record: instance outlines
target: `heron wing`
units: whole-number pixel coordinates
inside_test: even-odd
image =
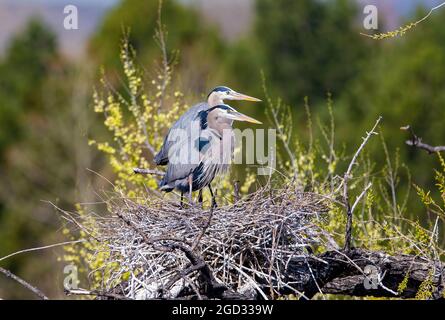
[[[187,191],[189,182],[188,179],[191,173],[193,176],[193,188],[196,190],[211,183],[215,176],[227,172],[233,151],[233,135],[228,139],[221,140],[212,130],[203,129],[197,138],[192,138],[187,141],[180,140],[180,143],[174,143],[171,147],[169,155],[170,157],[166,173],[159,185],[162,191],[170,191],[176,188],[182,191]],[[216,144],[211,142],[215,140]],[[190,155],[192,149],[193,155]],[[219,158],[222,154],[223,158]]]
[[[168,164],[165,176],[163,178],[160,182],[159,187],[164,190],[168,190],[173,189],[177,187],[181,184],[187,184],[187,179],[191,173],[195,171],[199,167],[200,163],[199,158],[198,161],[191,161],[190,154],[191,148],[197,149],[199,153],[201,144],[198,137],[196,142],[189,141],[185,141],[184,139],[170,146],[169,154],[171,158]]]
[[[207,135],[201,135],[193,140],[196,141],[181,141],[171,146],[170,153],[171,160],[168,164],[167,170],[165,175],[161,181],[159,186],[164,190],[168,190],[189,184],[187,180],[190,174],[196,175],[200,175],[204,169],[203,166],[203,161],[205,158],[211,147],[211,143],[212,137]],[[193,158],[189,156],[192,151],[197,158]]]
[[[156,165],[166,165],[170,162],[168,157],[170,149],[174,143],[175,145],[177,141],[173,141],[171,134],[172,130],[182,129],[187,133],[183,137],[184,141],[186,141],[188,137],[187,134],[189,134],[187,130],[191,122],[195,120],[200,112],[209,108],[209,104],[206,102],[202,102],[193,106],[182,115],[173,125],[170,129],[165,138],[161,149],[154,159]]]

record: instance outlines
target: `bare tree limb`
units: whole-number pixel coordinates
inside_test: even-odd
[[[317,280],[317,284],[321,286],[323,293],[340,294],[355,296],[394,297],[403,298],[414,298],[418,292],[421,284],[431,278],[431,282],[433,289],[431,299],[443,299],[445,268],[443,263],[435,262],[411,255],[400,255],[392,256],[382,252],[355,248],[345,252],[329,251],[317,257],[319,259],[309,259],[309,263]],[[296,287],[310,297],[318,293],[317,287],[311,277],[306,275]],[[290,268],[294,274],[308,274],[306,262],[295,259]],[[362,272],[367,266],[373,266],[377,272],[372,278]],[[406,288],[400,288],[400,284],[406,279]],[[366,280],[371,282],[376,281],[373,286],[369,287]],[[436,274],[431,275],[431,270],[437,270]]]
[[[428,144],[422,142],[422,138],[418,137],[414,132],[414,131],[410,125],[408,125],[404,127],[399,128],[402,130],[411,132],[411,139],[406,141],[406,144],[410,146],[425,150],[426,151],[430,154],[433,154],[439,152],[445,152],[445,146],[432,146]]]
[[[153,175],[164,176],[165,174],[166,173],[158,170],[145,169],[139,168],[133,168],[133,172],[136,174]]]
[[[352,222],[353,210],[355,206],[351,206],[349,198],[349,193],[348,182],[351,176],[353,168],[357,161],[358,157],[368,142],[371,136],[379,134],[375,131],[381,121],[382,117],[379,117],[370,132],[368,132],[364,138],[362,143],[354,155],[344,175],[343,182],[343,196],[345,205],[347,209],[347,222],[345,236],[345,245],[344,247],[345,251],[349,251],[351,247],[352,237]]]
[[[133,300],[123,295],[118,294],[109,292],[106,292],[94,290],[93,291],[82,289],[74,289],[70,290],[65,290],[65,294],[69,296],[70,295],[92,296],[93,296],[118,300]]]
[[[34,286],[30,284],[26,281],[9,271],[1,267],[0,268],[0,272],[4,274],[7,277],[17,282],[24,287],[35,294],[36,295],[41,299],[44,300],[49,300],[49,299],[44,293]]]

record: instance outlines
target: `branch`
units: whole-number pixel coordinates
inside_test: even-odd
[[[444,6],[445,6],[445,2],[443,2],[438,5],[434,7],[422,18],[405,26],[401,26],[396,30],[383,33],[380,33],[372,35],[364,33],[359,33],[362,35],[370,38],[374,40],[380,40],[388,38],[392,38],[397,36],[401,36],[403,35],[409,30],[421,23],[427,19],[431,16],[433,12]]]
[[[345,236],[345,247],[344,247],[346,251],[350,250],[351,246],[352,238],[352,218],[353,212],[355,208],[355,205],[351,206],[349,199],[348,180],[350,179],[353,168],[357,161],[358,157],[368,142],[371,137],[378,134],[375,130],[378,126],[382,118],[381,115],[377,120],[373,128],[366,135],[363,139],[362,143],[354,155],[344,175],[343,184],[343,188],[344,188],[343,192],[344,202],[347,209],[347,222]]]
[[[201,232],[194,242],[191,249],[193,251],[195,251],[196,247],[198,246],[200,241],[205,234],[211,223],[211,222],[213,215],[214,206],[213,205],[210,207],[209,216],[206,224],[203,228]]]
[[[445,278],[445,263],[432,261],[416,256],[403,254],[392,256],[383,252],[354,248],[348,251],[329,251],[319,255],[305,257],[299,256],[292,259],[282,271],[283,281],[288,284],[284,286],[273,285],[277,294],[282,295],[294,294],[300,291],[306,299],[312,299],[317,293],[346,295],[358,297],[394,297],[402,299],[415,299],[422,285],[427,281],[431,284],[432,291],[430,299],[437,300],[444,299]],[[192,273],[197,271],[201,272],[200,285],[204,285],[201,296],[210,299],[233,300],[231,299],[244,300],[255,298],[238,293],[217,282],[207,264],[189,249],[184,246],[176,244],[170,248],[183,251],[192,263],[181,272],[173,276],[169,285]],[[69,292],[73,294],[95,295],[119,299],[127,298],[114,292],[108,293],[85,292]],[[261,275],[255,281],[264,288],[268,288],[270,284],[266,281],[261,285]],[[191,295],[177,296],[178,299],[195,299],[196,295]],[[370,266],[377,272],[371,273],[365,272]],[[260,297],[257,291],[256,298]]]
[[[317,286],[320,286],[323,293],[339,294],[355,296],[364,296],[410,298],[415,298],[422,283],[430,279],[433,289],[431,299],[443,299],[445,268],[443,263],[430,261],[412,255],[400,255],[392,256],[383,252],[360,249],[351,249],[349,252],[330,251],[316,257],[308,258],[308,264],[302,259],[295,259],[290,265],[290,275],[301,277],[299,285],[295,285],[295,289],[302,291],[309,299],[319,292]],[[370,266],[375,267],[377,274],[370,276],[362,271]],[[309,265],[316,279],[317,283],[309,275]],[[372,284],[375,280],[373,288],[366,286],[366,279]],[[406,288],[400,288],[400,284],[406,279]],[[430,273],[435,270],[434,275]]]
[[[57,247],[66,245],[70,244],[74,244],[83,242],[87,241],[84,239],[79,239],[81,240],[70,241],[59,243],[54,244],[40,247],[31,248],[18,251],[10,254],[6,256],[0,258],[0,261],[2,261],[19,254],[29,252],[47,249]]]
[[[69,296],[69,295],[96,296],[96,297],[109,298],[117,300],[133,300],[123,295],[118,294],[109,292],[104,292],[95,290],[91,291],[83,289],[73,289],[71,290],[65,290],[65,294]]]
[[[191,249],[184,245],[180,243],[173,243],[167,246],[174,250],[177,249],[183,252],[192,264],[192,268],[188,268],[183,271],[184,274],[188,274],[195,271],[199,271],[203,281],[204,289],[205,295],[210,298],[216,298],[225,300],[238,299],[245,299],[247,298],[231,290],[223,284],[217,282],[210,268],[201,257],[194,253]]]
[[[138,168],[133,168],[133,172],[136,174],[153,175],[164,176],[165,174],[166,173],[158,170],[154,170]]]
[[[354,211],[356,207],[366,194],[372,186],[372,183],[369,183],[362,192],[356,199],[354,203],[351,208],[351,212],[355,212]]]
[[[170,281],[169,284],[171,286],[177,281],[193,272],[198,271],[202,277],[204,287],[205,295],[210,298],[229,299],[246,299],[246,297],[235,292],[224,285],[217,282],[210,268],[201,257],[193,252],[194,245],[191,246],[187,241],[170,237],[160,237],[150,238],[131,221],[127,219],[124,215],[117,213],[118,217],[138,234],[147,245],[154,245],[159,242],[158,251],[168,251],[181,250],[190,262],[192,266],[186,268],[177,274],[173,279],[177,279],[174,282]],[[202,231],[204,232],[210,224],[213,214],[213,210],[211,208],[208,222]],[[160,242],[170,242],[168,243],[159,243]]]
[[[439,152],[445,152],[445,146],[432,146],[428,144],[422,142],[422,138],[418,137],[414,132],[414,131],[410,125],[403,127],[400,128],[401,130],[410,132],[412,137],[411,139],[406,141],[406,144],[410,146],[425,150],[430,154],[436,153]]]
[[[32,292],[40,298],[40,299],[45,300],[49,300],[49,299],[44,293],[34,286],[30,284],[21,278],[10,272],[10,271],[0,267],[0,272],[4,274],[5,276],[14,280],[27,289]]]
[[[240,199],[240,185],[239,187],[240,182],[239,181],[235,181],[234,184],[234,203],[237,203]]]

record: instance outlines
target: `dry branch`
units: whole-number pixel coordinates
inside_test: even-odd
[[[196,207],[180,208],[177,203],[153,200],[146,204],[139,204],[126,199],[111,199],[109,205],[112,216],[97,221],[99,239],[107,248],[110,263],[119,262],[119,267],[113,271],[104,288],[95,292],[99,298],[116,299],[226,299],[269,299],[289,293],[308,300],[318,293],[330,293],[359,296],[414,298],[422,284],[429,279],[434,289],[430,298],[439,299],[443,294],[444,264],[418,256],[395,255],[354,248],[338,251],[329,236],[314,223],[327,213],[331,203],[322,197],[301,192],[296,185],[287,185],[282,189],[276,190],[266,187],[230,206],[205,210]],[[368,275],[364,272],[371,265],[377,272],[375,285],[372,289],[365,286]],[[310,247],[322,246],[328,249],[324,254],[314,255]],[[129,280],[115,284],[125,274],[131,273]],[[406,287],[398,293],[398,289],[403,280],[407,278]]]
[[[349,191],[348,182],[351,177],[351,175],[354,165],[356,165],[359,156],[362,151],[372,136],[377,134],[376,130],[382,118],[383,117],[379,117],[370,132],[367,132],[366,136],[363,139],[363,141],[354,155],[344,175],[343,180],[343,194],[344,202],[347,212],[347,220],[345,236],[345,245],[344,247],[345,251],[349,251],[351,249],[352,241],[352,224],[353,210],[355,207],[355,205],[351,205],[349,197]],[[360,197],[364,196],[364,192]]]
[[[308,255],[307,246],[321,244],[325,235],[312,221],[317,219],[328,211],[327,200],[312,194],[307,194],[297,191],[297,186],[289,185],[281,190],[262,189],[230,206],[205,210],[195,207],[181,208],[175,203],[160,199],[151,201],[146,204],[138,204],[127,199],[115,198],[109,200],[108,207],[113,215],[105,219],[97,219],[97,232],[100,242],[106,247],[110,263],[119,262],[119,267],[112,273],[108,282],[102,291],[112,290],[115,283],[131,270],[132,274],[131,279],[119,287],[123,287],[121,294],[129,298],[175,298],[192,294],[191,286],[187,285],[187,281],[192,282],[202,297],[224,299],[242,298],[246,299],[256,297],[256,291],[265,299],[289,285],[284,281],[286,265],[295,257]]]
[[[164,176],[165,174],[165,172],[157,170],[146,169],[138,168],[133,168],[133,172],[136,174],[153,175]]]
[[[76,289],[73,289],[69,290],[65,290],[65,294],[69,296],[69,295],[88,296],[94,296],[98,298],[99,299],[103,299],[124,300],[131,300],[131,299],[125,296],[111,292],[105,292],[94,290]]]
[[[382,252],[354,248],[347,252],[331,251],[323,254],[314,259],[310,259],[309,263],[324,293],[358,296],[392,297],[405,298],[414,298],[418,292],[420,285],[431,277],[431,283],[434,289],[431,299],[443,299],[444,289],[445,264],[431,261],[411,255],[398,255],[392,256]],[[309,298],[318,292],[311,278],[306,276],[307,281],[302,280],[297,289],[304,291]],[[366,289],[366,277],[363,270],[368,266],[374,266],[378,272],[373,279],[368,274],[368,282],[376,281],[375,286]],[[307,273],[307,264],[301,261],[294,261],[291,267],[292,272],[302,274]],[[399,291],[399,287],[406,277],[406,287]]]
[[[44,300],[48,300],[48,297],[40,290],[26,281],[11,272],[10,271],[0,267],[0,273],[2,273],[7,277],[17,282],[22,286],[30,291],[41,299]]]
[[[421,256],[403,255],[391,255],[381,252],[355,248],[339,251],[330,237],[314,223],[327,213],[331,203],[322,197],[301,192],[295,185],[286,185],[284,189],[276,190],[266,187],[230,206],[205,210],[196,207],[180,208],[177,203],[152,200],[146,204],[139,204],[126,199],[111,199],[108,206],[112,215],[106,219],[97,220],[99,241],[106,246],[110,265],[119,261],[119,267],[112,271],[110,277],[103,288],[95,291],[69,292],[75,294],[95,295],[102,299],[267,299],[288,294],[309,299],[319,293],[324,294],[328,293],[359,296],[415,298],[422,284],[429,280],[433,288],[431,299],[443,298],[445,269],[444,264]],[[310,247],[322,246],[328,249],[325,253],[314,255]],[[377,271],[374,280],[364,271],[371,266]],[[130,279],[123,282],[118,280],[130,272]],[[366,281],[375,281],[373,288],[366,287]],[[400,290],[400,284],[406,280],[406,286]]]
[[[414,132],[414,131],[410,125],[408,125],[404,127],[399,128],[402,130],[411,132],[411,139],[406,141],[406,144],[410,146],[425,150],[426,151],[430,154],[436,153],[439,152],[445,152],[445,146],[432,146],[428,144],[422,142],[422,138],[418,137]]]

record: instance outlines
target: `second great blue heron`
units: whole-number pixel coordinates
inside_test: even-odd
[[[232,125],[235,120],[260,124],[262,123],[237,111],[228,105],[222,104],[198,112],[197,116],[190,120],[198,122],[198,130],[196,135],[180,135],[177,141],[170,145],[169,156],[176,158],[171,158],[168,164],[167,171],[159,185],[162,191],[170,192],[177,188],[181,193],[181,205],[184,192],[189,194],[190,201],[192,191],[200,191],[199,198],[199,202],[202,202],[202,189],[208,185],[212,198],[212,206],[216,205],[212,189],[210,184],[216,176],[227,171],[233,154],[234,140]],[[196,161],[190,161],[190,152],[196,154]]]
[[[189,134],[188,131],[190,124],[198,115],[202,111],[206,111],[215,106],[224,104],[224,100],[241,100],[259,102],[262,100],[243,94],[239,93],[225,86],[218,86],[211,91],[208,96],[206,102],[202,102],[193,106],[188,110],[175,122],[166,136],[163,145],[161,149],[154,159],[156,165],[167,165],[169,161],[169,151],[172,144],[171,132],[175,130],[183,130],[185,134]]]

